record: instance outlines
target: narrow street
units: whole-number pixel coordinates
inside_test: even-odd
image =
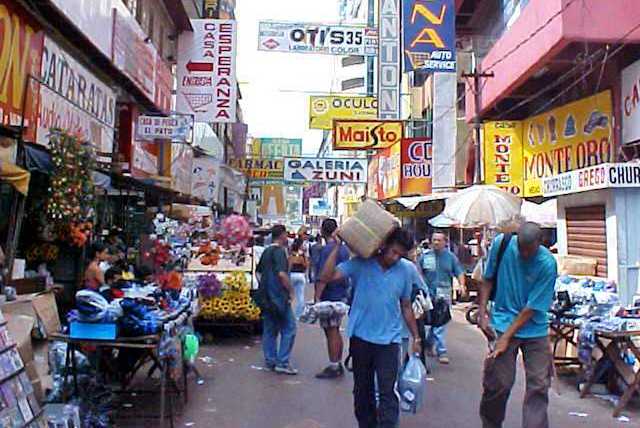
[[[314,375],[326,362],[324,339],[319,327],[300,324],[293,361],[300,370],[299,376],[286,377],[255,369],[262,366],[260,338],[226,339],[202,348],[198,365],[207,382],[199,387],[191,380],[191,399],[176,426],[229,428],[351,428],[356,426],[352,411],[352,379],[350,375],[337,382],[315,380]],[[417,416],[401,415],[401,428],[434,427],[480,427],[477,411],[481,390],[481,366],[485,345],[479,331],[465,322],[460,306],[450,327],[449,345],[452,362],[449,366],[435,365],[429,380],[425,406]],[[640,407],[637,402],[624,415],[630,418],[630,423],[617,422],[611,415],[613,406],[598,398],[580,399],[576,390],[566,379],[561,379],[559,396],[556,386],[550,395],[550,415],[552,428],[593,427],[601,428],[638,426],[640,419]],[[510,404],[505,428],[517,428],[521,426],[521,408],[524,390],[523,374],[520,369]],[[588,416],[571,416],[571,412]]]

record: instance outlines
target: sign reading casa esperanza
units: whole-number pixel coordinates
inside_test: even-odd
[[[285,158],[284,175],[285,181],[292,182],[324,182],[347,183],[366,183],[368,166],[366,159],[344,158]]]
[[[403,137],[403,125],[402,121],[369,120],[340,120],[336,119],[333,123],[333,148],[337,150],[353,150],[386,149],[401,141]]]

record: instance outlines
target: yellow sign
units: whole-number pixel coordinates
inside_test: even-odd
[[[316,129],[332,130],[332,121],[335,119],[373,119],[377,118],[377,108],[378,106],[376,97],[350,96],[310,96],[310,113],[309,128]]]
[[[400,142],[403,137],[403,122],[390,120],[345,120],[337,119],[333,121],[333,148],[336,150],[355,150],[384,149],[392,146]]]
[[[553,176],[569,171],[613,161],[612,104],[610,91],[605,91],[587,98],[573,102],[523,121],[523,152],[524,196],[542,196],[542,178]]]
[[[517,121],[509,122],[488,122],[484,124],[483,153],[485,177],[486,184],[493,184],[521,198],[524,194],[523,172],[522,122]]]
[[[229,160],[229,165],[245,173],[248,179],[273,179],[282,180],[284,176],[284,164],[282,159],[245,158],[243,159],[233,159]]]

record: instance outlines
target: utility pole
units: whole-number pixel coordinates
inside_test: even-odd
[[[475,153],[474,184],[479,184],[481,181],[481,139],[482,124],[480,116],[480,108],[482,91],[481,86],[481,79],[495,77],[493,72],[488,73],[480,72],[476,67],[472,73],[463,73],[461,77],[468,78],[473,78],[474,108],[474,118],[473,122],[476,146]]]

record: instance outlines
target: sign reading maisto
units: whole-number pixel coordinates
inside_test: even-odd
[[[283,159],[243,158],[241,159],[231,159],[229,162],[231,166],[245,173],[248,179],[273,179],[281,181],[283,178]]]
[[[439,72],[456,72],[455,27],[455,16],[456,12],[454,0],[432,0],[428,2],[417,0],[403,0],[403,25],[405,64],[405,71],[409,72],[418,69]]]
[[[429,195],[432,191],[432,179],[433,173],[432,169],[433,153],[433,145],[431,139],[427,138],[414,138],[412,139],[403,139],[401,143],[401,192],[403,196],[418,195]]]
[[[323,182],[346,183],[367,183],[367,177],[368,166],[367,159],[342,158],[285,158],[284,175],[285,181],[292,182]]]
[[[237,88],[235,67],[236,47],[236,24],[234,20],[196,19],[191,21],[194,31],[181,33],[178,42],[177,85],[177,111],[186,114],[193,114],[196,122],[223,122],[227,123],[236,121]]]
[[[399,142],[403,137],[403,125],[402,121],[392,121],[376,120],[372,121],[362,120],[340,120],[338,119],[333,121],[333,148],[337,150],[351,150],[384,149],[390,147]]]
[[[332,121],[335,119],[376,119],[378,106],[376,97],[352,96],[310,96],[310,114],[309,127],[312,129],[317,129],[332,130]]]
[[[640,187],[640,165],[635,163],[608,163],[571,171],[554,176],[545,178],[542,183],[543,196],[548,197],[599,189],[612,188]]]
[[[488,122],[484,124],[484,133],[483,144],[485,180],[486,184],[493,184],[517,196],[523,196],[523,157],[522,134],[522,122]]]
[[[378,34],[376,29],[355,26],[337,25],[329,25],[310,23],[300,23],[272,22],[259,22],[259,34],[258,49],[263,51],[324,54],[335,55],[348,55],[371,56],[377,56]]]
[[[192,116],[188,115],[173,115],[169,117],[163,116],[138,116],[136,135],[139,140],[145,140],[162,139],[174,141],[185,142],[188,138],[193,122]]]
[[[379,0],[379,43],[378,70],[378,118],[383,119],[400,119],[400,81],[401,77],[400,66],[401,43],[400,38],[400,0]]]
[[[634,63],[622,70],[622,94],[621,98],[622,104],[622,143],[627,144],[637,142],[640,138],[640,59]]]

